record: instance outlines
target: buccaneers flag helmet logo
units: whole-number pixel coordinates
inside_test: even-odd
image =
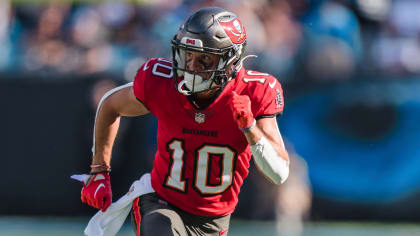
[[[235,18],[225,21],[219,20],[219,23],[223,28],[225,32],[229,37],[231,39],[232,43],[239,44],[243,43],[245,41],[246,37],[246,33],[245,29],[239,19],[235,17]]]

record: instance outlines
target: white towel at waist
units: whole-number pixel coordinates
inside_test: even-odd
[[[151,185],[151,181],[150,174],[148,173],[143,175],[140,179],[134,182],[127,193],[117,201],[111,204],[108,209],[104,212],[99,210],[90,220],[87,226],[84,231],[85,235],[90,236],[113,236],[117,234],[123,224],[129,213],[134,199],[142,195],[149,193],[154,192],[154,190]]]

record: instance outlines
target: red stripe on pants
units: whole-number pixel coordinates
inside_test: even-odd
[[[132,208],[135,217],[136,225],[136,235],[139,236],[140,236],[140,226],[141,222],[140,207],[138,203],[139,203],[140,198],[138,196],[133,202],[133,210]]]

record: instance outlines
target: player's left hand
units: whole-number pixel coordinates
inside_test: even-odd
[[[245,130],[249,129],[253,125],[255,121],[251,108],[251,103],[250,98],[246,95],[239,95],[234,91],[233,91],[230,96],[228,103],[233,115],[234,120],[237,122],[238,126],[241,130]]]

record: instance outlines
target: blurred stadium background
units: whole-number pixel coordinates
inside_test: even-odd
[[[248,36],[247,54],[256,54],[259,58],[246,61],[247,68],[274,74],[283,85],[286,105],[284,114],[277,120],[292,157],[291,175],[286,184],[279,187],[269,184],[252,166],[249,178],[245,182],[229,235],[420,235],[420,182],[420,1],[415,0],[193,0],[71,1],[19,1],[1,0],[0,5],[0,98],[1,114],[0,156],[2,167],[0,174],[0,235],[80,235],[89,218],[95,211],[79,202],[80,185],[68,178],[71,174],[88,172],[94,114],[99,98],[110,88],[132,81],[137,68],[150,57],[170,57],[170,40],[186,16],[200,7],[214,5],[224,7],[238,14],[246,28]],[[123,195],[132,183],[151,168],[155,144],[156,119],[150,116],[123,120],[113,155],[112,185],[115,199]],[[126,224],[120,235],[129,235],[131,229]]]

